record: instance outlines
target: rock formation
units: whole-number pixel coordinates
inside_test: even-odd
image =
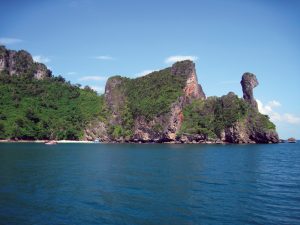
[[[158,72],[159,73],[168,73],[172,76],[185,80],[185,84],[182,90],[182,94],[170,107],[169,112],[156,116],[150,120],[140,115],[135,116],[132,126],[133,126],[133,133],[132,140],[145,142],[150,141],[156,141],[161,142],[164,140],[174,140],[183,120],[183,116],[182,111],[183,107],[194,99],[205,99],[205,95],[200,84],[198,84],[195,65],[192,61],[183,61],[174,64],[172,67]],[[118,76],[115,76],[108,79],[105,89],[105,94],[104,94],[107,106],[110,112],[109,123],[113,126],[121,126],[125,123],[122,120],[124,116],[124,111],[128,106],[128,99],[126,87],[126,83],[135,81],[130,79]],[[147,76],[152,76],[152,74],[148,74]]]
[[[220,97],[215,96],[206,98],[201,86],[198,82],[195,65],[192,61],[188,60],[174,63],[171,67],[153,72],[147,75],[133,79],[117,76],[109,78],[106,84],[104,96],[84,92],[89,90],[80,90],[78,86],[69,84],[69,81],[66,86],[64,78],[60,77],[49,79],[45,82],[40,82],[32,79],[42,80],[53,76],[44,64],[34,62],[32,56],[24,50],[17,51],[7,50],[4,46],[0,46],[0,73],[2,85],[6,85],[6,79],[27,84],[23,79],[15,79],[16,75],[33,82],[34,89],[30,96],[33,100],[39,91],[38,85],[52,85],[56,87],[69,87],[70,91],[66,95],[69,100],[75,96],[88,100],[92,96],[92,104],[97,104],[98,110],[90,109],[88,113],[83,110],[86,105],[77,108],[72,106],[68,113],[72,111],[82,119],[68,122],[71,128],[67,133],[57,135],[75,139],[83,136],[83,140],[93,140],[98,139],[102,142],[155,142],[160,143],[164,142],[179,143],[278,143],[279,139],[276,128],[267,115],[263,115],[258,111],[256,102],[253,96],[253,90],[258,84],[256,77],[253,73],[244,73],[241,82],[244,98],[240,98],[232,92]],[[27,124],[32,124],[39,109],[35,112],[30,109],[26,115]],[[23,96],[14,95],[9,105],[13,103],[15,107],[19,106]],[[55,105],[47,105],[45,100],[42,106],[44,110],[56,110]],[[73,131],[83,125],[79,133]],[[47,97],[48,88],[43,91]],[[45,136],[50,135],[45,132]]]
[[[40,63],[35,63],[36,69],[35,67],[34,76],[35,78],[40,80],[45,78],[47,77],[51,77],[52,73],[51,72],[44,64]]]
[[[11,50],[7,50],[4,46],[0,46],[0,72],[4,72],[12,76],[21,75],[28,76],[32,76],[37,79],[43,79],[47,77],[51,77],[52,75],[51,71],[43,64],[41,63],[34,62],[32,56],[27,52],[23,50],[17,51]]]
[[[251,73],[244,73],[242,77],[241,84],[243,91],[243,98],[249,105],[247,116],[232,124],[232,126],[225,127],[225,138],[226,142],[233,143],[279,143],[279,138],[277,132],[271,127],[275,126],[270,122],[268,117],[259,113],[257,107],[257,103],[253,96],[253,89],[259,84],[257,79],[255,75]]]
[[[197,73],[196,75],[195,65],[192,61],[187,60],[179,62],[178,62],[174,64],[171,68],[171,73],[175,76],[187,76],[186,85],[184,88],[184,96],[187,101],[190,99],[190,100],[195,99],[205,99],[205,97],[206,97],[200,84],[198,84]]]
[[[253,89],[259,84],[255,75],[247,72],[243,74],[241,82],[243,93],[243,98],[251,105],[255,108],[257,108],[257,103],[255,99],[254,98],[253,93]]]
[[[277,143],[279,142],[279,138],[277,133],[273,130],[265,130],[258,128],[260,127],[253,126],[252,121],[247,119],[242,121],[234,123],[233,126],[229,127],[225,129],[225,141],[229,143],[235,143],[239,144],[248,143]]]
[[[187,61],[176,62],[171,68],[171,73],[175,76],[183,76],[187,77],[185,86],[183,90],[184,96],[179,98],[178,101],[173,104],[171,108],[171,111],[167,127],[165,130],[165,137],[170,140],[175,140],[176,135],[180,128],[183,121],[183,113],[182,111],[184,107],[192,101],[196,99],[206,99],[205,93],[204,93],[200,84],[198,84],[197,73],[196,75],[195,65],[192,61],[186,60]]]
[[[100,121],[94,121],[89,124],[88,125],[84,130],[84,140],[90,141],[94,141],[95,139],[99,139],[99,141],[104,142],[110,141],[109,140],[107,132],[107,128],[106,124]]]
[[[131,142],[167,142],[190,143],[203,143],[216,141],[230,143],[276,143],[279,141],[278,136],[271,123],[266,116],[260,114],[257,109],[257,104],[253,96],[253,89],[259,84],[255,75],[250,73],[243,74],[241,83],[244,95],[244,100],[240,99],[232,92],[225,95],[220,98],[214,97],[207,100],[201,86],[198,82],[194,63],[188,60],[173,64],[172,67],[157,72],[162,75],[168,72],[171,77],[183,79],[184,83],[182,90],[182,94],[172,103],[168,112],[156,115],[150,120],[141,115],[133,115],[132,136],[126,138],[122,137],[116,138],[102,131],[106,135],[104,139],[108,136],[110,141],[115,141],[122,142],[126,141]],[[118,76],[108,79],[105,90],[105,100],[111,114],[109,118],[109,125],[123,127],[124,108],[130,108],[129,104],[128,91],[125,84],[136,81]],[[180,133],[183,123],[186,119],[183,112],[186,106],[188,106],[195,101],[204,104],[201,108],[195,110],[199,115],[199,119],[205,121],[214,119],[210,127],[200,127],[203,126],[192,122],[192,130],[199,131],[195,133]],[[154,76],[154,73],[145,76]],[[211,133],[216,136],[210,137]]]
[[[113,125],[120,124],[121,122],[122,116],[120,112],[124,106],[126,100],[126,96],[125,95],[124,90],[122,90],[122,83],[127,79],[120,76],[115,76],[108,79],[105,88],[105,95],[104,93],[105,101],[111,113],[110,121],[108,122]]]

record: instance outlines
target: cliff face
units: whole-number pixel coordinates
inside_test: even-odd
[[[206,98],[205,94],[202,89],[201,85],[198,82],[197,76],[195,68],[195,64],[191,61],[186,60],[188,61],[183,61],[175,63],[171,68],[171,73],[175,76],[185,76],[186,78],[185,86],[183,90],[184,91],[184,95],[185,101],[189,101],[195,99],[204,99]]]
[[[108,79],[108,80],[105,87],[105,100],[109,109],[110,109],[111,114],[109,120],[109,124],[114,125],[121,124],[122,120],[122,116],[121,113],[120,113],[125,106],[126,100],[126,95],[125,91],[123,87],[124,83],[127,79],[119,76],[115,76]]]
[[[111,135],[111,139],[115,139],[120,141],[131,140],[146,142],[151,141],[161,142],[168,141],[174,141],[183,121],[183,115],[182,111],[184,106],[196,99],[205,99],[205,95],[201,87],[198,83],[194,62],[189,61],[183,61],[174,64],[172,67],[145,76],[134,80],[131,80],[117,76],[109,79],[106,85],[105,92],[105,97],[107,105],[111,113],[108,123],[114,127],[118,126],[123,127],[127,125],[131,128],[131,135],[114,138],[115,135]],[[174,96],[174,101],[171,101],[167,108],[161,112],[156,108],[166,104],[164,100],[153,102],[147,98],[155,92],[159,93],[158,98],[162,95],[167,94],[166,92],[179,92],[178,97]],[[135,101],[145,101],[145,109],[148,111],[154,110],[158,112],[149,117],[148,112],[144,113],[135,113],[133,108],[136,103],[130,104]],[[138,90],[142,85],[141,94],[145,96],[141,98],[136,97],[132,90]],[[124,121],[124,113],[127,113],[132,121],[128,125],[128,121]],[[167,87],[167,82],[172,82],[176,83],[173,90]],[[153,83],[157,82],[156,77],[162,79],[161,83]],[[153,104],[152,108],[148,107],[146,103]]]
[[[102,142],[109,142],[110,139],[109,138],[107,132],[107,126],[104,122],[98,121],[93,121],[86,126],[84,130],[84,140],[93,141],[97,139]]]
[[[227,127],[225,130],[225,141],[229,143],[235,143],[239,144],[246,143],[278,143],[279,139],[278,135],[276,131],[272,129],[266,129],[262,127],[259,125],[257,126],[253,125],[253,121],[249,118],[248,119],[234,123],[231,127]]]
[[[17,76],[22,75],[36,78],[37,79],[43,79],[47,77],[51,77],[52,73],[47,68],[44,64],[40,63],[34,62],[32,56],[27,52],[23,50],[17,51],[11,50],[7,50],[4,46],[0,46],[0,72],[4,72],[12,76]]]
[[[204,101],[196,101],[189,105],[184,110],[185,119],[180,133],[190,141],[205,142],[209,140],[231,143],[278,143],[279,141],[278,135],[276,132],[275,126],[266,115],[263,115],[258,112],[256,102],[253,96],[252,88],[258,84],[257,80],[254,74],[251,74],[251,81],[255,81],[255,85],[251,85],[250,80],[245,89],[244,87],[244,99],[237,98],[239,97],[232,92],[231,92],[221,97],[210,97]],[[242,79],[242,85],[245,84]]]
[[[278,135],[275,129],[275,125],[270,122],[268,117],[259,113],[256,100],[254,99],[253,90],[259,84],[257,79],[255,75],[251,73],[244,73],[242,77],[241,83],[243,92],[243,99],[247,102],[249,106],[247,114],[243,119],[236,122],[231,126],[225,129],[226,141],[233,143],[278,143],[279,139]]]
[[[170,115],[165,130],[165,137],[169,140],[174,141],[179,130],[182,124],[184,118],[183,113],[183,108],[188,104],[194,100],[199,99],[205,99],[206,97],[204,93],[200,84],[198,84],[197,76],[194,63],[190,61],[184,61],[182,62],[178,62],[173,65],[171,69],[171,73],[175,76],[185,76],[186,80],[185,85],[183,89],[184,95],[177,100],[172,106],[170,111]]]

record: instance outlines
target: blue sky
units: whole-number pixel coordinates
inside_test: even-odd
[[[157,70],[169,66],[173,56],[186,56],[195,59],[199,83],[201,83],[205,92],[209,96],[215,95],[220,96],[232,90],[242,97],[242,91],[239,83],[243,72],[251,72],[257,75],[260,84],[255,90],[255,97],[259,100],[260,110],[270,115],[275,123],[282,138],[293,136],[300,138],[300,26],[300,1],[222,0],[175,1],[101,0],[20,1],[13,0],[9,1],[1,1],[0,28],[0,42],[11,49],[24,49],[30,52],[37,61],[42,61],[57,75],[62,75],[73,83],[92,86],[100,92],[103,90],[107,77],[116,74],[134,77],[141,75],[145,71]]]

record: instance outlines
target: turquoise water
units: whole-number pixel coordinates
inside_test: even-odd
[[[121,144],[61,144],[50,146],[42,144],[8,144],[0,144],[0,224],[31,224],[141,224],[300,224],[300,144],[254,145],[213,145]]]

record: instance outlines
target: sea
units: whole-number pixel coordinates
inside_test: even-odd
[[[181,224],[284,224],[293,225],[300,224],[300,142],[293,144],[286,143],[280,144],[223,145],[187,144],[66,144],[49,145],[34,143],[0,143],[0,224],[7,225],[53,225],[59,224],[78,225],[105,224],[160,224],[172,225]]]

